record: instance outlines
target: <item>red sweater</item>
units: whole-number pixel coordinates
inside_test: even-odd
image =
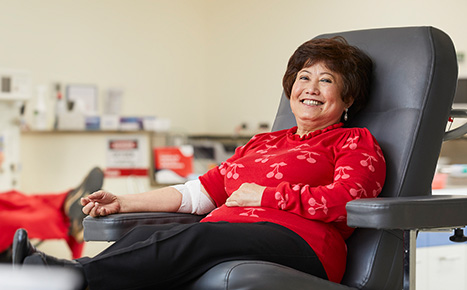
[[[346,225],[346,203],[354,199],[369,197],[375,197],[380,193],[384,183],[386,169],[383,154],[375,139],[366,128],[342,128],[342,124],[336,124],[322,130],[316,131],[302,137],[295,134],[297,127],[286,130],[256,135],[245,145],[237,149],[233,157],[199,178],[201,182],[218,207],[202,221],[207,222],[221,221],[247,223],[266,221],[285,226],[302,237],[315,251],[323,265],[330,281],[340,282],[345,271],[346,259],[346,240],[354,230]],[[228,207],[224,205],[227,198],[244,183],[255,183],[266,187],[260,207]]]

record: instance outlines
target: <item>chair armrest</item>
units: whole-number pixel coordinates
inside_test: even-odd
[[[446,228],[463,227],[467,224],[467,196],[461,195],[432,195],[430,196],[409,197],[387,198],[379,198],[361,199],[348,202],[346,206],[348,217],[347,224],[351,227],[356,227],[382,229],[398,229],[402,230]]]
[[[89,216],[83,220],[84,234],[84,241],[116,241],[133,228],[140,225],[166,224],[171,223],[180,223],[185,224],[199,222],[204,216],[181,213],[151,212],[145,212],[141,213],[135,213],[115,214],[103,217],[94,218]]]
[[[454,129],[445,132],[445,137],[444,135],[443,141],[447,141],[457,139],[463,137],[466,133],[467,135],[467,123],[464,123],[464,124]],[[452,111],[451,109],[450,117],[455,118],[467,118],[467,110],[463,109],[453,109]]]
[[[315,289],[338,290],[358,290],[358,289],[328,281],[306,273],[281,265],[264,261],[252,260],[239,260],[235,261],[229,261],[218,264],[209,270],[191,284],[187,286],[184,290],[200,290],[238,289],[259,290],[267,289],[270,290],[295,289]]]

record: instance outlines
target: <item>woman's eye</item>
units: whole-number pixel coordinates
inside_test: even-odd
[[[322,79],[320,80],[321,82],[332,83],[332,80],[330,79]]]
[[[310,79],[306,76],[300,76],[299,79],[302,80],[308,80]]]

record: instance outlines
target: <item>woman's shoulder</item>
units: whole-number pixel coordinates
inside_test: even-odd
[[[379,146],[377,141],[373,134],[370,132],[368,128],[362,127],[364,128],[358,127],[342,127],[334,131],[336,139],[338,140],[338,143],[346,144],[349,142],[356,142],[360,143],[363,142],[373,144],[375,144]]]
[[[244,145],[237,148],[237,152],[240,154],[242,152],[246,152],[251,150],[255,150],[257,147],[262,146],[265,144],[268,144],[273,145],[277,142],[283,137],[286,136],[288,130],[290,130],[291,129],[287,129],[283,130],[270,132],[259,133],[255,135],[245,144]]]
[[[340,132],[343,132],[347,134],[358,135],[369,135],[373,136],[369,130],[367,128],[363,127],[342,127],[338,129],[342,131]]]
[[[315,135],[320,135],[325,138],[329,137],[333,139],[343,139],[344,143],[348,138],[357,138],[362,140],[366,140],[376,142],[375,138],[372,134],[367,128],[355,127],[335,127],[328,130],[324,130],[319,134]],[[252,137],[248,143],[253,144],[262,144],[265,142],[274,142],[291,135],[296,131],[296,127],[293,128],[276,131],[257,134]],[[303,137],[304,140],[310,142],[316,142],[309,136],[310,138]]]
[[[293,129],[293,128],[289,129],[285,129],[277,131],[267,132],[257,134],[253,136],[250,140],[251,141],[259,142],[270,141],[274,140],[281,137],[285,137],[289,131]]]

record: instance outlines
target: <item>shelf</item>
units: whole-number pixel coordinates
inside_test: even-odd
[[[25,134],[26,135],[31,134],[31,135],[35,134],[40,135],[54,134],[58,135],[65,134],[97,134],[95,135],[104,134],[129,134],[127,135],[133,134],[164,135],[169,133],[160,133],[152,131],[136,130],[132,131],[114,130],[29,130],[27,131],[21,131],[21,134]]]

